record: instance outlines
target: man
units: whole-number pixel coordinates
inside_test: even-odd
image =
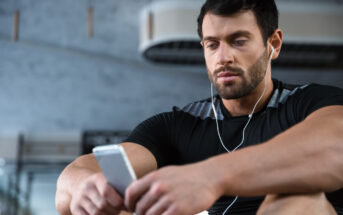
[[[70,164],[62,173],[58,180],[56,198],[57,208],[61,214],[118,214],[120,210],[134,211],[138,214],[193,214],[206,210],[211,214],[337,214],[343,206],[339,201],[343,196],[340,190],[343,186],[343,91],[337,88],[313,84],[301,86],[288,85],[271,78],[271,69],[270,60],[278,57],[282,44],[282,32],[278,27],[278,13],[274,0],[239,1],[241,0],[207,0],[201,10],[198,20],[198,32],[201,38],[209,78],[219,94],[213,98],[191,103],[182,109],[174,108],[172,112],[159,114],[141,123],[122,145],[126,151],[139,180],[131,184],[126,191],[125,199],[119,196],[113,188],[108,185],[92,154],[80,157]],[[324,193],[333,192],[338,198],[327,199]]]

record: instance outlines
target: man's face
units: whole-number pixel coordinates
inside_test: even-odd
[[[264,44],[260,30],[258,26],[253,12],[249,11],[225,17],[207,13],[204,18],[202,27],[203,37],[202,44],[204,48],[204,54],[209,78],[215,87],[221,98],[228,99],[234,99],[242,97],[248,94],[257,87],[259,83],[263,80],[268,60],[267,50]]]

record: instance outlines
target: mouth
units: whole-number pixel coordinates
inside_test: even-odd
[[[217,77],[218,81],[225,82],[231,82],[237,79],[238,79],[239,75],[240,77],[239,73],[231,72],[220,72]]]

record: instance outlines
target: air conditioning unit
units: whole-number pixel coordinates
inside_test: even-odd
[[[296,1],[292,2],[277,2],[280,14],[279,21],[279,25],[284,33],[284,42],[281,54],[277,61],[274,62],[274,66],[321,67],[343,68],[343,29],[341,23],[343,19],[343,4],[337,1],[329,1],[303,2]],[[170,0],[166,1],[157,1],[147,6],[142,10],[140,18],[140,45],[139,50],[142,55],[150,61],[158,63],[189,64],[204,64],[204,60],[199,38],[197,34],[197,17],[204,1],[196,0],[183,1],[177,0]]]

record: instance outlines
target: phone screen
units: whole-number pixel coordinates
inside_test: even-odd
[[[134,181],[136,180],[136,176],[132,167],[126,155],[125,151],[122,146],[114,144],[110,145],[100,146],[93,148],[93,152],[97,160],[100,167],[101,167],[102,171],[108,182],[110,184],[115,188],[122,197],[124,197],[126,188]]]

